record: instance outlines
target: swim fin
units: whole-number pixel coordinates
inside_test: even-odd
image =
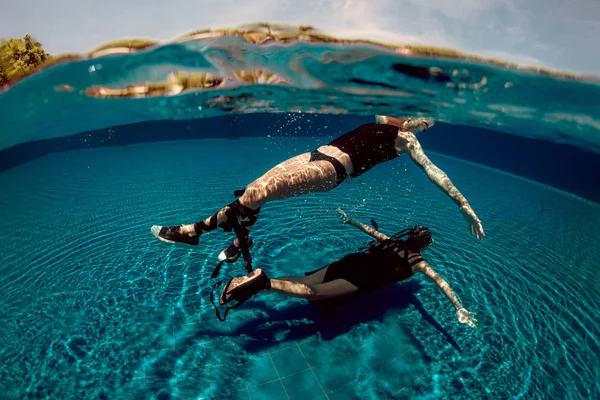
[[[239,303],[243,303],[262,290],[266,290],[270,289],[270,280],[262,269],[259,268],[242,277],[232,278],[225,286],[219,299],[219,305],[225,305],[234,300]],[[234,278],[236,281],[234,284]]]

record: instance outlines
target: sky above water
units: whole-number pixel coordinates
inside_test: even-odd
[[[246,23],[263,21],[310,25],[324,32],[350,38],[369,38],[397,44],[420,44],[448,47],[477,54],[530,65],[544,66],[574,72],[600,74],[600,0],[168,0],[105,0],[101,1],[81,0],[0,0],[0,37],[19,37],[29,33],[42,43],[49,53],[85,52],[105,42],[119,38],[140,37],[166,41],[193,30],[203,28],[233,27]]]

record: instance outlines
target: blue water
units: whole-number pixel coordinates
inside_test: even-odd
[[[432,266],[448,281],[465,307],[477,313],[478,325],[475,330],[459,324],[449,302],[435,285],[420,276],[365,298],[353,300],[330,319],[322,318],[311,304],[274,294],[260,295],[231,313],[226,323],[217,322],[208,296],[217,254],[227,245],[232,235],[217,231],[203,236],[198,250],[186,250],[164,246],[150,236],[150,225],[188,223],[204,218],[232,200],[232,189],[238,189],[287,157],[317,147],[325,138],[258,137],[235,140],[207,139],[79,150],[47,155],[0,173],[0,210],[1,303],[0,392],[3,398],[118,399],[216,398],[221,399],[457,399],[566,399],[599,398],[600,285],[596,277],[600,255],[600,206],[538,183],[433,152],[429,154],[463,192],[483,222],[487,237],[476,242],[454,204],[403,156],[325,194],[314,194],[266,204],[253,232],[255,265],[273,276],[302,273],[326,265],[369,241],[361,232],[340,223],[334,209],[341,207],[353,218],[364,221],[375,218],[386,234],[417,224],[431,227],[436,243],[424,254]],[[224,266],[224,277],[243,273],[241,264]]]
[[[258,46],[230,37],[158,46],[135,54],[108,56],[68,63],[44,70],[0,93],[0,340],[0,397],[10,399],[354,399],[600,399],[600,285],[596,277],[600,257],[598,168],[600,147],[599,80],[573,81],[473,62],[402,55],[377,46],[294,43]],[[476,330],[459,324],[448,301],[436,286],[421,276],[349,303],[327,319],[308,303],[272,293],[256,296],[220,324],[208,299],[217,254],[230,243],[231,234],[216,232],[203,236],[198,249],[184,250],[163,245],[150,236],[149,226],[197,222],[234,200],[232,194],[282,160],[327,142],[376,114],[428,116],[439,124],[419,138],[432,160],[448,174],[482,219],[487,237],[476,242],[454,204],[406,157],[385,164],[329,193],[313,194],[265,205],[254,231],[254,262],[271,276],[300,274],[321,267],[368,243],[369,238],[339,221],[334,209],[341,206],[351,217],[366,222],[375,217],[384,233],[393,233],[408,226],[426,225],[434,232],[435,243],[426,253],[427,260],[448,281],[465,307],[478,315]],[[232,83],[222,88],[190,92],[178,96],[136,99],[112,99],[87,96],[86,89],[99,86],[116,87],[164,80],[172,71],[205,72],[229,76],[233,70],[261,68],[289,79],[289,83],[274,85]],[[407,65],[442,72],[445,79],[423,78],[404,73]],[[244,273],[241,264],[224,266],[223,278]]]
[[[35,140],[63,137],[91,130],[104,129],[103,136],[111,138],[111,127],[145,121],[166,120],[192,120],[236,113],[261,112],[301,112],[367,116],[372,118],[373,114],[429,116],[437,121],[492,129],[515,135],[575,145],[585,150],[600,153],[600,110],[597,100],[600,96],[600,79],[564,80],[517,69],[508,69],[470,61],[401,54],[379,46],[297,42],[254,45],[236,37],[226,37],[166,44],[132,54],[111,55],[62,64],[41,71],[0,94],[2,121],[0,125],[0,150]],[[119,88],[126,86],[165,81],[170,73],[177,71],[185,73],[207,72],[228,78],[235,71],[267,70],[288,80],[286,84],[243,84],[233,81],[221,88],[186,92],[178,96],[134,99],[98,98],[86,94],[87,89],[100,87]],[[407,66],[437,72],[429,78],[420,77],[405,71]],[[60,91],[66,84],[71,91]]]

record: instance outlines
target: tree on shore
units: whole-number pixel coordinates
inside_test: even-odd
[[[22,38],[13,38],[6,40],[0,40],[0,86],[32,72],[39,66],[45,62],[50,56],[43,48],[41,43],[34,40],[28,33]]]
[[[7,77],[3,70],[1,66],[0,67],[0,86],[5,85],[8,81]]]

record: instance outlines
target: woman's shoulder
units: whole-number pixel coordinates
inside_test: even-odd
[[[421,267],[428,265],[422,256],[421,253],[408,250],[408,254],[406,255],[406,259],[408,262],[409,266],[414,267],[418,266]]]

